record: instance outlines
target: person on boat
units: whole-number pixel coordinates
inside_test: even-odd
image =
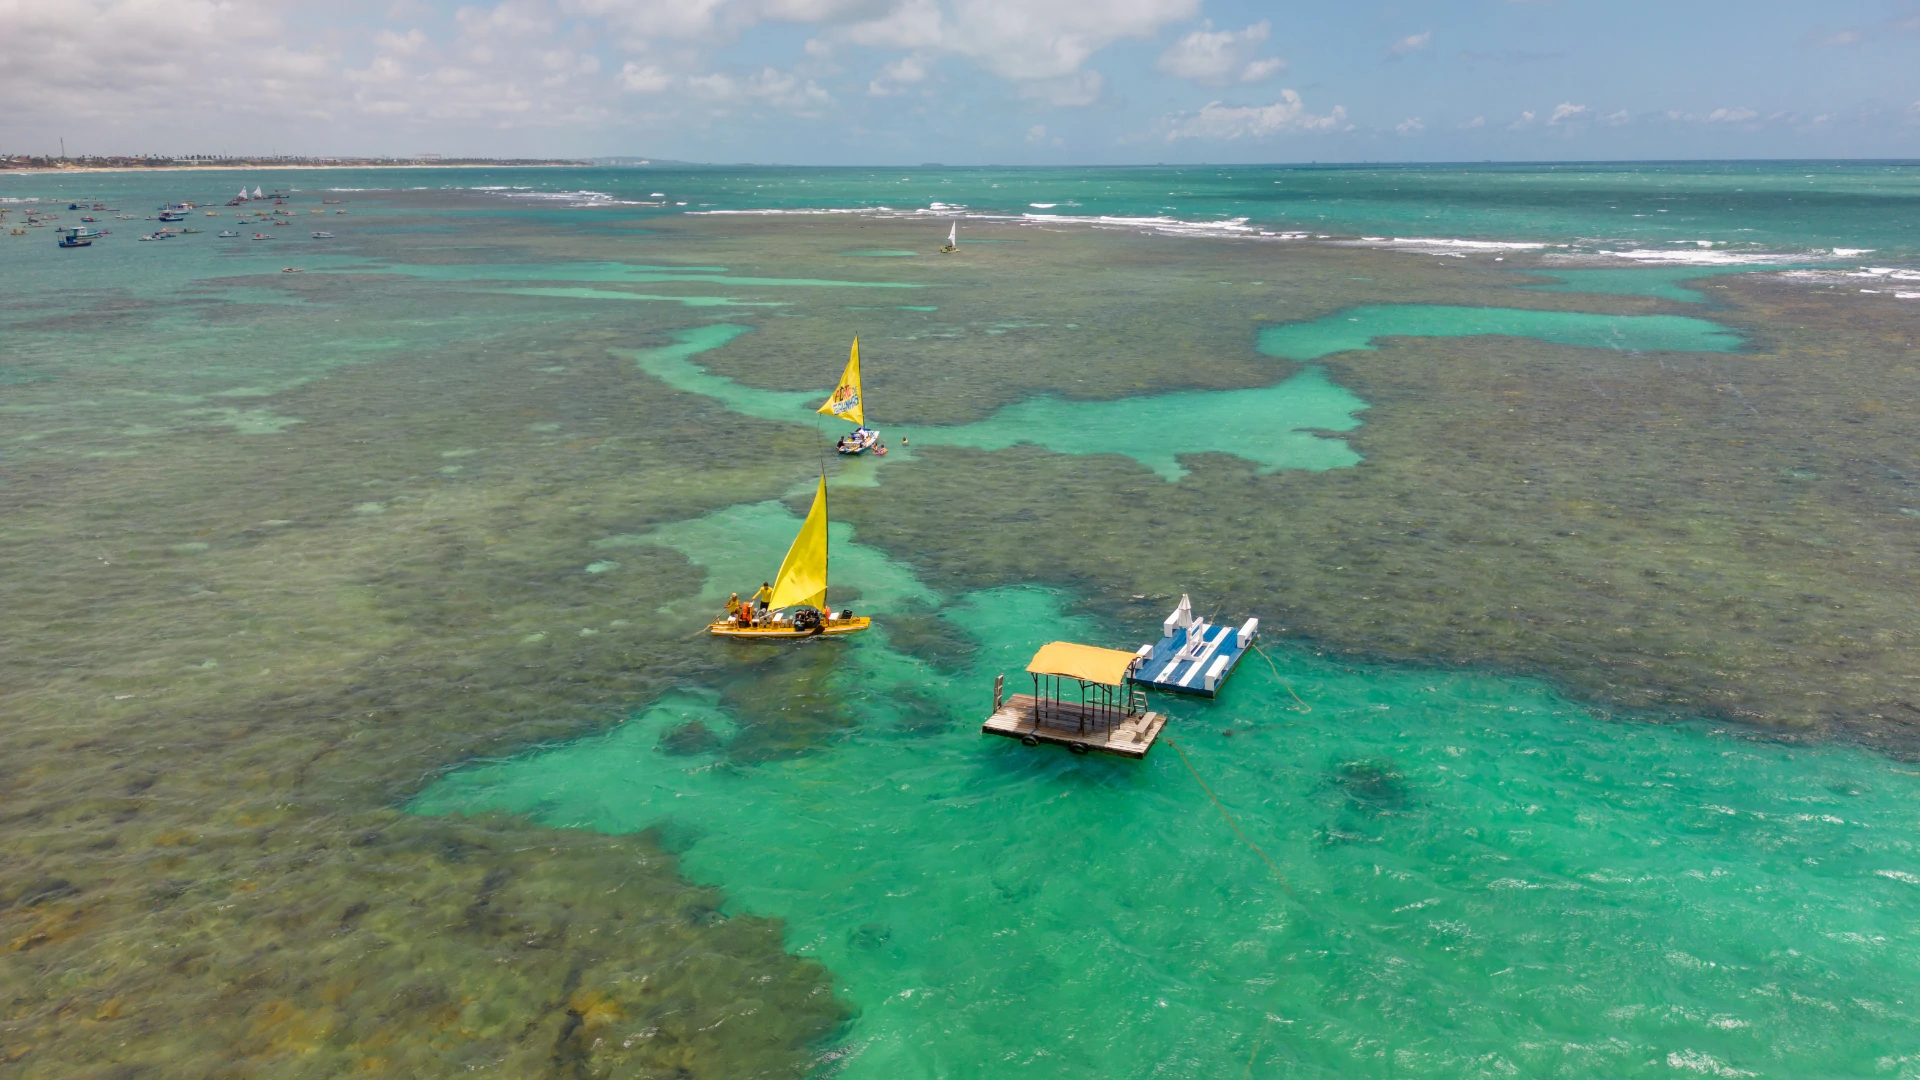
[[[763,581],[762,587],[751,596],[750,601],[762,616],[767,612],[769,603],[773,594],[771,584]]]
[[[725,607],[725,612],[727,616],[731,617],[737,614],[742,604],[737,592],[731,593]]]

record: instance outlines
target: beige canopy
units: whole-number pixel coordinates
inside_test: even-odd
[[[1058,641],[1045,644],[1034,656],[1026,669],[1031,673],[1072,678],[1109,685],[1120,685],[1125,679],[1137,657],[1135,653]]]

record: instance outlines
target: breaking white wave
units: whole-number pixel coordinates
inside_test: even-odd
[[[1047,223],[1087,224],[1145,229],[1152,232],[1178,235],[1259,235],[1262,230],[1247,224],[1249,219],[1244,217],[1212,222],[1192,221],[1162,216],[1143,217],[1108,215],[1067,215],[1024,213],[1019,218],[1025,221]]]
[[[1028,204],[1031,208],[1040,209],[1052,209],[1058,206],[1058,203],[1040,203],[1036,202]]]
[[[1819,261],[1831,257],[1812,252],[1792,253],[1716,250],[1699,248],[1676,250],[1638,248],[1629,250],[1601,250],[1593,253],[1600,256],[1637,262],[1709,266],[1756,265],[1775,265],[1800,262]]]
[[[1449,253],[1473,251],[1499,252],[1540,250],[1555,246],[1542,242],[1482,240],[1438,237],[1390,237],[1364,236],[1356,240],[1342,240],[1334,242],[1349,246],[1364,246],[1424,252],[1445,252]]]
[[[588,207],[658,205],[617,198],[609,193],[586,190],[566,192],[550,192],[511,188],[473,188],[479,190],[502,192],[506,198],[565,203],[571,208]]]

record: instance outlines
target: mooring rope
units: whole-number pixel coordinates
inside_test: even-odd
[[[1294,698],[1304,712],[1312,712],[1311,707],[1304,701],[1284,678],[1279,675],[1277,667],[1268,655],[1255,643],[1253,647],[1268,663],[1277,680]]]
[[[1244,834],[1227,810],[1194,767],[1181,746],[1172,737],[1167,737],[1167,741],[1173,748],[1235,834],[1254,851],[1267,864],[1284,891],[1292,898],[1295,894],[1276,865],[1259,846]]]

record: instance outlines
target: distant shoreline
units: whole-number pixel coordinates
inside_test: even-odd
[[[467,162],[443,164],[416,163],[366,164],[230,164],[141,166],[122,165],[100,166],[76,165],[54,167],[0,168],[0,175],[49,175],[87,173],[123,173],[273,171],[375,170],[546,168],[584,167],[591,163],[554,161],[549,162]]]

